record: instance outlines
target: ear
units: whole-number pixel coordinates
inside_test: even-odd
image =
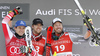
[[[32,30],[34,27],[34,25],[32,25]]]
[[[54,30],[54,25],[52,26],[53,28]]]

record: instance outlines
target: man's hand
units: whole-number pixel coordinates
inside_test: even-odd
[[[31,53],[32,51],[33,50],[28,47],[23,45],[23,46],[20,47],[21,54],[22,53]]]
[[[84,25],[88,28],[87,24],[86,24],[84,19],[83,18]],[[93,20],[89,21],[93,26],[93,21],[91,21]]]
[[[19,7],[21,6],[18,6],[11,11],[9,11],[9,13],[14,12],[14,15],[18,15],[19,13],[19,15],[24,13],[22,11],[22,8]]]
[[[24,13],[22,12],[22,8],[19,7],[21,6],[18,6],[13,10],[15,16],[16,15]]]
[[[15,10],[9,11],[9,13],[14,12],[14,16],[13,16],[11,20],[13,20],[13,17],[15,17],[17,15],[23,14],[22,10],[23,9],[19,7],[21,6],[17,6],[16,8],[13,9]]]
[[[85,18],[89,21],[89,23],[93,25],[92,19],[89,19],[91,18],[86,15],[84,15],[84,17]],[[84,25],[88,28],[88,31],[89,29],[85,21],[85,19],[84,19],[83,20]]]

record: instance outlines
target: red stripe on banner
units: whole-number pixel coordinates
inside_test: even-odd
[[[8,42],[6,41],[9,40],[10,40],[9,33],[8,35],[8,30],[6,24],[2,23],[4,35],[5,36],[5,40],[6,46]]]

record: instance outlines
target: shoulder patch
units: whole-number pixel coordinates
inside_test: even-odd
[[[69,35],[67,32],[65,35]]]

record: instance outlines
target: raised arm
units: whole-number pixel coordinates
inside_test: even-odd
[[[12,12],[8,14],[2,21],[2,25],[5,38],[6,44],[9,42],[13,35],[13,34],[10,30],[10,28],[8,24],[8,23],[14,15],[14,13]]]

